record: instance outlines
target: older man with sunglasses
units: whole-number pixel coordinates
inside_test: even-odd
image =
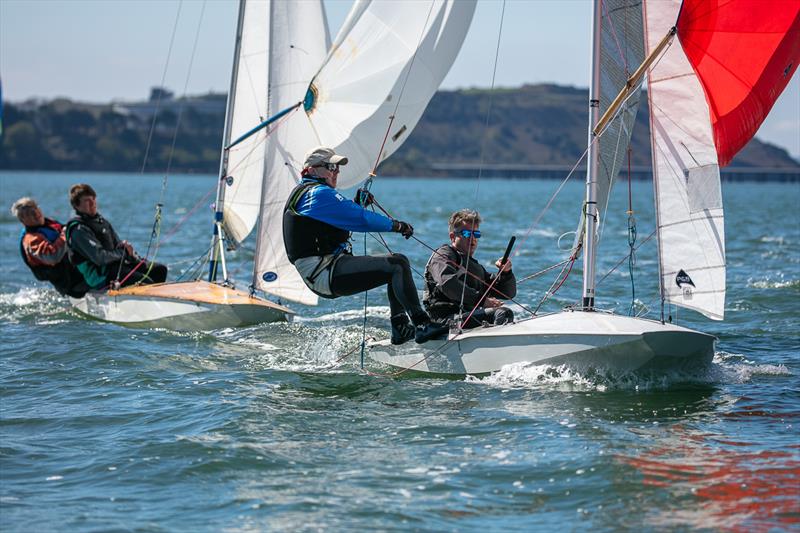
[[[441,246],[433,253],[426,266],[424,304],[431,317],[435,320],[449,319],[460,324],[470,317],[468,323],[462,327],[471,328],[484,324],[497,325],[513,322],[513,310],[503,306],[504,301],[516,296],[516,281],[510,259],[503,264],[499,258],[495,264],[500,272],[491,275],[473,256],[481,236],[480,226],[481,218],[477,211],[463,209],[453,213],[449,220],[449,231],[450,243]]]
[[[318,295],[327,298],[335,298],[363,292],[387,284],[392,326],[391,343],[402,344],[414,338],[418,344],[447,333],[447,326],[433,323],[420,304],[408,260],[404,255],[353,256],[349,242],[350,232],[398,232],[408,239],[413,235],[413,227],[408,223],[392,219],[366,209],[360,204],[368,204],[372,195],[356,193],[358,202],[344,198],[336,189],[340,165],[346,165],[349,160],[326,147],[317,147],[306,155],[301,181],[290,195],[284,209],[283,222],[284,242],[288,258],[297,269],[307,286]]]

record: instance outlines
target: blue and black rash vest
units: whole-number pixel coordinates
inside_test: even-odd
[[[56,242],[61,234],[62,225],[54,220],[46,218],[44,225],[35,227],[25,227],[20,236],[20,252],[24,261],[38,280],[50,282],[59,293],[77,298],[82,298],[89,288],[84,282],[81,274],[68,259],[68,254],[64,254],[56,264],[52,265],[40,264],[36,265],[31,262],[25,250],[24,242],[26,234],[38,234],[51,243]]]
[[[392,230],[392,220],[386,217],[365,209],[351,200],[345,198],[333,188],[315,179],[305,178],[291,193],[284,208],[283,223],[284,242],[288,258],[293,264],[299,258],[332,254],[345,250],[351,232],[386,232]]]

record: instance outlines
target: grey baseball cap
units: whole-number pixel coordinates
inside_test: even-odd
[[[348,162],[348,158],[335,153],[333,149],[326,147],[318,146],[306,154],[304,165],[304,167],[312,167],[321,165],[325,163],[330,163],[342,165],[346,165]]]

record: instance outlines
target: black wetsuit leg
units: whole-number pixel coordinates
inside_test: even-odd
[[[414,323],[418,325],[428,322],[428,317],[421,307],[408,259],[403,254],[389,254],[378,256],[355,256],[345,255],[338,259],[331,278],[331,289],[335,296],[346,296],[366,291],[387,284],[388,296],[392,316],[407,312]]]
[[[464,329],[470,329],[481,326],[484,322],[493,325],[501,325],[513,322],[514,315],[511,309],[502,306],[495,308],[480,308],[476,309],[470,318],[468,323],[464,325]],[[462,323],[468,318],[469,314],[468,312],[454,318],[454,321]]]

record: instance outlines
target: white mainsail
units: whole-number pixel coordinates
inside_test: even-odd
[[[405,141],[452,64],[467,32],[475,7],[475,1],[438,0],[407,2],[364,1],[356,3],[328,55],[317,63],[322,67],[308,86],[270,87],[271,100],[279,91],[282,105],[269,107],[274,113],[305,98],[305,105],[293,112],[266,133],[266,158],[260,228],[258,233],[254,286],[276,296],[311,305],[316,304],[318,298],[305,285],[285,254],[282,231],[282,215],[285,201],[298,180],[305,152],[317,145],[326,145],[347,156],[349,161],[339,178],[339,187],[346,188],[365,180],[375,163],[392,114],[396,116],[386,147],[380,155],[381,161],[390,155]],[[259,122],[254,118],[251,127]]]
[[[724,222],[717,151],[715,147],[708,105],[701,84],[677,39],[648,73],[648,93],[658,236],[662,298],[667,302],[695,310],[713,319],[723,320],[726,284]],[[664,0],[645,4],[645,29],[648,52],[653,49],[675,23],[682,3],[678,0]]]
[[[644,58],[644,44],[642,10],[642,0],[602,0],[599,34],[599,75],[598,116],[602,116]],[[597,141],[597,160],[592,171],[596,186],[597,208],[601,218],[597,228],[598,233],[602,233],[602,224],[612,186],[626,157],[632,131],[639,105],[641,90],[635,90],[625,101],[618,112],[617,118],[611,121]],[[575,241],[576,247],[584,241],[585,216],[581,217]]]

